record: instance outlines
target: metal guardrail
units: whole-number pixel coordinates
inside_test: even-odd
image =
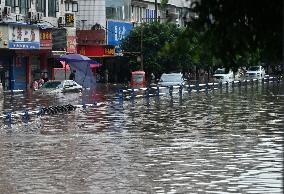
[[[262,84],[266,83],[275,82],[280,82],[282,79],[282,77],[278,78],[274,77],[268,77],[261,80],[256,79],[239,81],[216,83],[208,83],[185,85],[178,86],[162,87],[158,86],[145,88],[138,88],[120,89],[118,90],[114,99],[119,101],[120,103],[126,100],[133,100],[136,98],[144,98],[148,99],[151,97],[157,97],[166,95],[167,93],[161,91],[168,88],[168,93],[171,97],[174,94],[178,94],[181,96],[185,93],[195,93],[204,92],[208,93],[210,91],[221,89],[224,87],[228,88],[230,84],[233,87],[237,86],[241,87],[242,86],[246,86],[250,84],[261,81]],[[71,105],[72,104],[42,107],[37,110],[31,111],[26,110],[22,112],[7,112],[0,116],[1,120],[2,118],[6,124],[11,127],[14,118],[20,120],[27,124],[31,119],[31,117],[41,117],[47,115],[65,114],[76,110],[77,109],[85,109],[91,107],[99,107],[104,105],[106,103],[100,103],[94,102],[93,104]],[[178,89],[178,91],[174,90]]]
[[[216,90],[221,89],[224,87],[228,88],[230,86],[234,87],[237,86],[241,87],[242,86],[248,86],[246,85],[257,83],[261,81],[262,84],[272,82],[280,82],[282,79],[282,77],[276,78],[278,77],[265,77],[267,78],[259,79],[243,80],[239,80],[231,82],[209,83],[201,83],[185,85],[166,86],[159,86],[144,88],[119,89],[117,92],[116,97],[119,101],[128,100],[132,100],[135,98],[148,98],[156,96],[162,96],[168,94],[171,96],[174,94],[178,94],[181,95],[185,93],[191,93],[208,92],[211,90]],[[161,92],[165,89],[168,89],[168,93],[165,93]],[[178,89],[178,92],[173,90]]]

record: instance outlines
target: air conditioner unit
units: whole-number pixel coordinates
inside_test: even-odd
[[[35,21],[37,16],[34,12],[29,11],[27,17],[28,15],[28,19],[32,21]]]
[[[3,15],[5,15],[6,16],[11,14],[11,7],[9,6],[4,6]]]
[[[21,15],[16,15],[16,21],[20,21],[21,19]]]
[[[44,15],[42,12],[37,12],[36,15],[36,19],[37,21],[41,21]]]

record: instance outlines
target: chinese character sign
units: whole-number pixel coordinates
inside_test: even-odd
[[[133,27],[133,25],[132,23],[124,22],[113,21],[109,20],[108,23],[108,43],[109,45],[113,45],[115,46],[120,45],[121,41],[129,34]]]
[[[74,27],[74,14],[72,14],[66,13],[65,16],[65,21],[66,27]]]
[[[76,51],[76,36],[67,36],[67,53],[76,53],[77,49]]]
[[[41,30],[40,33],[40,48],[43,49],[52,49],[52,34],[51,30]]]
[[[33,27],[22,25],[11,25],[8,30],[9,38],[9,48],[22,49],[39,49],[40,45],[40,36],[39,29]]]

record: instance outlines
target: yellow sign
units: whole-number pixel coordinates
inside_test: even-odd
[[[85,47],[81,47],[80,51],[78,52],[82,55],[85,55],[86,54]]]
[[[66,13],[65,16],[65,21],[66,27],[74,27],[74,14]]]
[[[105,55],[109,55],[113,56],[115,53],[115,49],[113,48],[105,48],[105,52],[104,53]]]
[[[40,40],[51,40],[52,39],[52,35],[51,32],[45,32],[41,31],[40,34]]]

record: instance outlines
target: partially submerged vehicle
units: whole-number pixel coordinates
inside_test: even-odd
[[[158,86],[167,86],[165,87],[173,86],[177,86],[184,85],[185,83],[185,81],[183,77],[182,73],[168,73],[170,74],[163,73],[158,83]]]
[[[82,91],[83,87],[74,81],[72,80],[50,80],[43,84],[44,85],[35,92],[38,93],[47,93],[51,94],[58,93],[77,93]]]
[[[225,71],[227,70],[224,68],[218,68],[214,73],[213,78],[215,82],[227,82],[229,83],[234,81],[234,74],[232,70]]]

